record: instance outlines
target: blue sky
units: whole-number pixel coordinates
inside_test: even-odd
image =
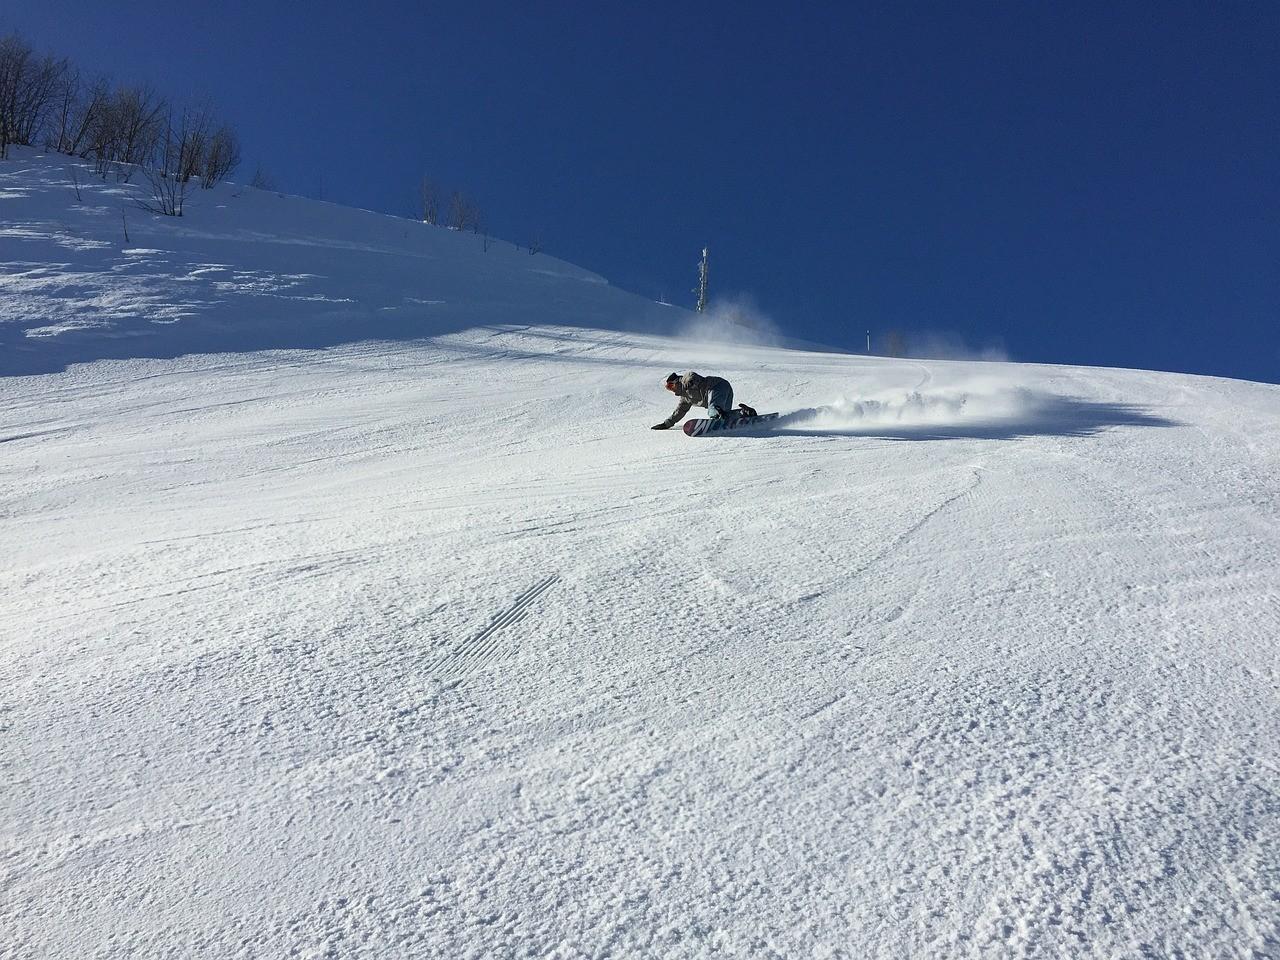
[[[787,333],[855,348],[866,330],[943,333],[978,348],[998,343],[1016,360],[1143,367],[1280,381],[1280,3],[1105,3],[628,4],[231,2],[179,5],[139,0],[121,4],[9,1],[0,12],[0,31],[20,30],[30,43],[122,80],[146,79],[174,98],[211,97],[243,134],[246,179],[259,161],[287,191],[398,214],[410,213],[421,173],[475,196],[496,235],[520,242],[539,234],[548,252],[595,270],[627,289],[691,305],[698,249],[711,245],[713,294],[746,296]]]

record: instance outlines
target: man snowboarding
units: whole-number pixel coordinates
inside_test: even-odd
[[[743,416],[756,416],[755,411],[743,404],[738,412],[733,409],[733,388],[727,380],[716,376],[705,377],[690,371],[682,376],[674,372],[668,375],[665,382],[666,389],[677,395],[680,399],[675,410],[668,419],[650,428],[656,430],[668,429],[681,420],[693,406],[707,407],[712,420],[726,419],[733,420]]]

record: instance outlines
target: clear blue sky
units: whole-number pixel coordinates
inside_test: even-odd
[[[1280,5],[1274,2],[934,3],[769,4],[312,2],[122,3],[9,0],[0,11],[0,29],[122,80],[146,79],[174,98],[210,96],[243,133],[246,179],[258,161],[289,191],[399,214],[409,213],[422,172],[476,197],[496,235],[518,241],[539,233],[548,252],[595,270],[626,289],[691,305],[698,249],[711,245],[713,293],[747,295],[787,333],[857,348],[865,330],[945,331],[976,347],[1000,342],[1014,359],[1146,367],[1280,381]]]

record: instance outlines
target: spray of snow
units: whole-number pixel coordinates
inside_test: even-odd
[[[747,346],[778,346],[782,339],[779,328],[755,303],[749,295],[737,295],[726,299],[714,301],[705,313],[693,313],[677,332],[678,338],[706,345]]]
[[[1025,421],[1053,403],[1054,398],[1023,387],[978,380],[943,390],[924,392],[919,390],[886,392],[876,395],[855,397],[841,396],[827,404],[786,413],[777,423],[779,428],[828,432],[866,432],[888,427],[924,427],[993,425]]]
[[[1001,340],[994,339],[979,347],[970,346],[961,334],[950,331],[924,330],[906,334],[907,353],[910,357],[923,359],[1006,362],[1012,359]]]

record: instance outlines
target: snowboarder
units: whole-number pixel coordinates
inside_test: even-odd
[[[668,429],[681,420],[693,406],[707,407],[711,419],[735,419],[742,416],[755,416],[755,411],[743,404],[737,412],[733,407],[733,388],[727,380],[714,376],[704,377],[692,371],[683,375],[673,372],[666,377],[665,388],[681,398],[673,414],[664,421],[655,425],[650,429],[659,430]]]

